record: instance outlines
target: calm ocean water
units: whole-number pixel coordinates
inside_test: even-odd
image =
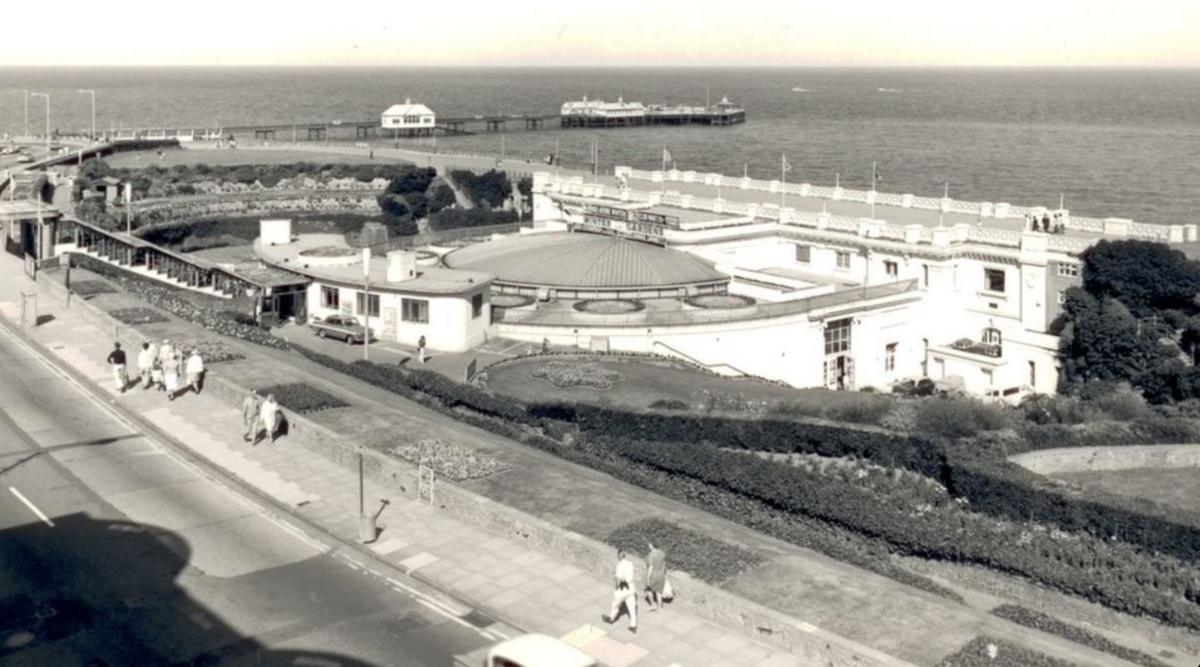
[[[832,184],[838,172],[845,187],[869,186],[872,161],[878,161],[883,190],[939,196],[946,181],[954,198],[1056,205],[1061,192],[1075,213],[1167,223],[1200,223],[1200,70],[642,69],[267,69],[263,68],[33,69],[0,68],[0,132],[19,132],[23,121],[22,88],[50,93],[52,126],[79,130],[90,125],[90,99],[77,88],[97,90],[97,126],[197,126],[372,119],[388,106],[409,96],[445,115],[556,113],[562,102],[581,97],[675,103],[704,103],[707,87],[714,101],[724,95],[748,108],[748,123],[730,128],[686,127],[518,132],[505,135],[507,154],[538,158],[552,151],[557,137],[564,164],[586,164],[589,141],[599,140],[602,166],[657,167],[665,144],[680,168],[738,174],[745,164],[753,177],[777,177],[782,152],[793,166],[788,181]],[[499,135],[438,139],[441,151],[500,152]],[[44,127],[44,100],[30,100],[30,126]]]

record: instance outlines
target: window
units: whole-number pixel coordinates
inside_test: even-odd
[[[335,309],[339,308],[340,303],[339,292],[337,288],[323,286],[321,289],[321,307]]]
[[[849,251],[836,251],[836,267],[839,269],[849,269],[851,264],[850,255]]]
[[[988,327],[983,329],[982,336],[982,342],[986,344],[995,345],[1002,345],[1002,334],[1000,330],[994,327]]]
[[[898,277],[898,261],[886,260],[883,262],[885,273],[888,277],[893,278]]]
[[[842,353],[848,351],[850,347],[851,335],[851,319],[847,318],[827,323],[824,332],[825,355]]]
[[[930,272],[928,264],[922,264],[922,286],[928,289],[930,280]]]
[[[893,343],[886,344],[885,348],[884,369],[888,372],[895,372],[895,360],[898,343]]]
[[[370,294],[368,303],[369,307],[369,313],[364,313],[364,292],[356,292],[356,311],[359,316],[366,314],[370,317],[380,317],[380,298],[378,294]]]
[[[1079,265],[1074,264],[1061,263],[1057,265],[1057,272],[1059,277],[1078,277],[1079,273]]]
[[[1065,291],[1059,290],[1057,293],[1057,304],[1061,305],[1065,304]]]
[[[483,309],[483,294],[476,294],[472,296],[472,318],[477,318],[481,316]]]
[[[984,289],[987,291],[1001,293],[1005,293],[1005,272],[1001,269],[996,269],[984,268]]]
[[[801,245],[797,244],[795,247],[795,260],[798,262],[807,263],[811,263],[811,247],[806,245]]]
[[[406,322],[424,323],[428,323],[429,319],[429,304],[428,300],[403,298],[402,301],[402,320]]]
[[[987,387],[992,387],[994,382],[993,372],[989,369],[981,369],[983,377]]]

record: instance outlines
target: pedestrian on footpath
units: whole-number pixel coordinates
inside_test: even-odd
[[[242,404],[242,415],[244,426],[244,441],[248,442],[257,435],[257,426],[259,422],[260,403],[258,393],[254,390],[250,390],[247,395]]]
[[[142,349],[138,352],[137,365],[141,385],[143,390],[149,390],[152,380],[152,369],[155,362],[155,356],[156,350],[152,349],[149,340],[142,343]]]
[[[648,542],[649,552],[647,556],[646,595],[649,611],[658,611],[661,607],[664,596],[664,591],[666,583],[666,574],[665,570],[666,556],[665,552]]]
[[[173,401],[179,390],[181,368],[180,367],[180,361],[176,353],[172,349],[172,354],[166,360],[162,362],[165,390],[168,394],[168,400]]]
[[[201,389],[201,385],[205,371],[205,366],[197,348],[193,348],[190,355],[187,359],[185,369],[188,383],[194,393],[199,394]]]
[[[636,634],[637,630],[637,596],[634,586],[634,567],[626,551],[620,550],[618,556],[618,561],[615,568],[614,577],[614,589],[612,605],[608,614],[601,616],[606,623],[613,624],[619,617],[621,608],[625,607],[629,614],[629,631]]]
[[[119,392],[123,394],[128,384],[128,378],[126,368],[126,353],[122,350],[119,342],[114,342],[114,347],[108,356],[106,360],[112,368],[115,387]]]
[[[426,361],[426,339],[424,335],[419,338],[417,347],[418,353],[418,357],[419,363],[424,364]]]
[[[170,342],[169,339],[164,339],[163,342],[158,351],[158,358],[160,362],[165,362],[175,354],[175,349]]]
[[[267,436],[273,445],[275,441],[278,426],[279,406],[273,394],[270,394],[260,408],[260,415],[261,429],[266,431]],[[259,441],[258,433],[255,434],[254,445]]]

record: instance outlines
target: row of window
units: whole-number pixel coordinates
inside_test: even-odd
[[[424,323],[429,323],[429,301],[425,299],[401,298],[401,318],[403,322]],[[364,308],[364,291],[355,291],[355,312],[360,315],[365,313],[370,317],[379,317],[381,313],[379,294],[369,294]],[[321,291],[321,306],[328,309],[340,309],[340,289],[322,286]],[[472,319],[482,316],[484,302],[483,293],[472,295]]]

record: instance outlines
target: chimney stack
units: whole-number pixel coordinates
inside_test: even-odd
[[[406,281],[417,277],[417,256],[415,252],[410,250],[392,250],[387,253],[387,279],[389,283]]]
[[[260,242],[264,245],[285,245],[290,243],[292,239],[292,220],[288,219],[260,219]]]

